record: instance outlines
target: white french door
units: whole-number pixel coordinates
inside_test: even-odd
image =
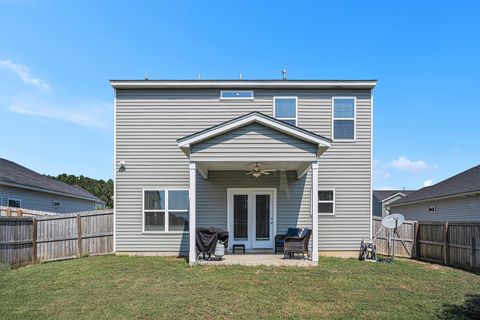
[[[252,189],[245,189],[228,189],[228,218],[229,244],[229,250],[235,244],[244,244],[246,249],[273,249],[273,239],[275,234],[276,206],[276,189],[268,189],[264,188]]]

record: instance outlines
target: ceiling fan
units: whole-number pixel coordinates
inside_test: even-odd
[[[269,171],[276,171],[274,170],[262,170],[258,165],[258,163],[255,163],[255,165],[252,170],[247,172],[246,175],[251,175],[256,178],[260,177],[262,174],[266,175],[270,174]]]

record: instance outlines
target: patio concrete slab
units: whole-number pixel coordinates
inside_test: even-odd
[[[293,259],[285,259],[283,254],[271,254],[247,253],[245,254],[229,254],[224,256],[222,260],[215,260],[209,261],[201,260],[197,260],[197,264],[210,265],[234,265],[257,266],[261,265],[272,266],[290,266],[311,267],[315,267],[319,264],[314,262],[308,259],[297,258]]]

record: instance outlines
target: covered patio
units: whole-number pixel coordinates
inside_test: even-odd
[[[246,250],[247,254],[226,255],[222,261],[198,261],[205,264],[280,265],[316,265],[318,260],[318,158],[330,145],[330,140],[260,113],[254,112],[229,121],[178,140],[178,145],[189,158],[190,181],[189,260],[190,264],[196,263],[195,231],[197,226],[211,226],[225,229],[229,232],[228,251],[232,251],[232,245],[242,245]],[[312,229],[310,252],[310,260],[284,259],[283,254],[274,255],[274,236],[280,233],[285,233],[288,227],[304,227]]]

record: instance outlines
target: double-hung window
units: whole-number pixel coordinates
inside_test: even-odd
[[[143,213],[143,228],[144,232],[183,232],[189,230],[189,197],[188,190],[176,190],[163,189],[159,190],[144,190],[143,199],[144,204]]]
[[[274,117],[277,119],[292,125],[297,125],[297,97],[274,97]]]
[[[334,215],[335,213],[335,190],[319,190],[318,193],[318,213],[322,215]]]
[[[355,97],[333,97],[332,101],[333,109],[332,125],[333,129],[333,140],[342,141],[354,141],[356,137],[356,101]]]

